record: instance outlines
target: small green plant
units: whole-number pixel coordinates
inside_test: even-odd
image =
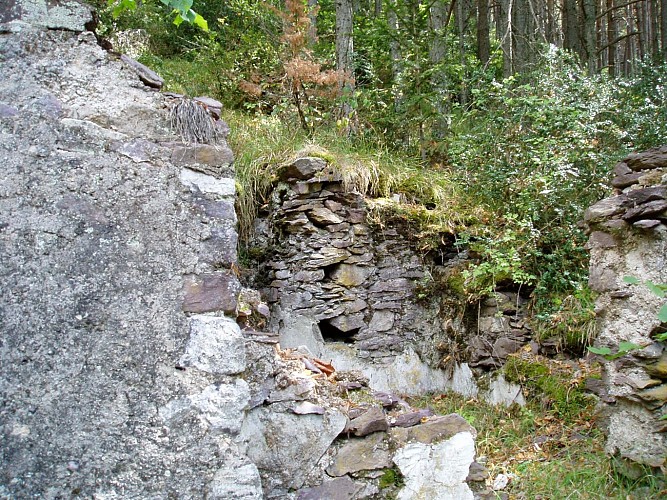
[[[609,361],[617,359],[635,350],[640,349],[642,346],[636,344],[631,342],[621,342],[618,347],[617,352],[614,353],[610,348],[605,346],[597,348],[595,347],[589,346],[588,349],[591,353],[600,355]]]
[[[159,0],[162,4],[172,9],[172,13],[174,16],[173,25],[180,26],[184,21],[197,26],[203,30],[208,32],[208,22],[199,14],[198,14],[191,8],[195,0]],[[116,18],[125,12],[137,10],[137,0],[108,0],[108,6],[112,8],[112,15]]]
[[[378,485],[380,489],[384,489],[392,487],[401,487],[404,483],[403,478],[399,471],[395,469],[385,469],[382,475],[379,479],[379,483]]]

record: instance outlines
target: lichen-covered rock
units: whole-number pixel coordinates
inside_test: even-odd
[[[468,432],[461,432],[441,442],[431,443],[413,442],[402,447],[395,454],[393,459],[403,476],[405,484],[396,497],[402,500],[415,500],[427,498],[436,498],[444,500],[473,500],[473,494],[466,481],[470,467],[474,460],[475,453],[473,435]]]
[[[68,10],[62,23],[49,20],[75,2],[5,1],[0,16],[4,22],[21,6],[37,7],[39,15],[1,25],[0,44],[0,152],[4,169],[0,178],[0,338],[0,379],[1,417],[0,498],[182,498],[225,497],[230,491],[235,498],[259,498],[259,477],[248,459],[235,451],[230,437],[240,429],[250,395],[249,385],[232,375],[244,369],[244,356],[236,329],[229,338],[216,326],[200,329],[202,319],[183,313],[183,281],[188,276],[206,276],[220,272],[220,266],[205,262],[212,226],[223,225],[233,233],[235,219],[223,203],[233,201],[233,178],[212,193],[170,161],[176,145],[184,146],[170,130],[166,98],[145,85],[119,61],[99,48],[92,33],[81,31],[86,20]],[[231,456],[239,468],[239,483],[230,488]],[[222,355],[212,352],[204,337],[230,349]],[[227,322],[221,318],[202,321]]]
[[[43,0],[5,0],[0,14],[0,23],[6,23],[12,21],[19,20],[33,25],[51,29],[81,32],[87,29],[94,29],[94,23],[93,10],[85,3],[74,0],[59,0],[55,1]]]

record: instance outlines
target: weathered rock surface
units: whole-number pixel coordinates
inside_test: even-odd
[[[264,477],[264,490],[267,497],[271,498],[283,496],[290,490],[301,488],[304,484],[306,478],[337,436],[341,433],[345,426],[346,418],[341,412],[331,411],[324,415],[298,415],[276,411],[272,408],[259,407],[249,413],[244,423],[239,439],[246,448],[246,453],[257,466],[259,470],[268,472]]]
[[[408,500],[427,498],[436,498],[446,500],[473,500],[473,494],[466,482],[470,467],[474,460],[474,438],[470,432],[460,432],[445,440],[433,443],[413,442],[402,447],[395,454],[393,459],[405,479],[405,485],[399,492],[397,498]]]
[[[612,183],[617,189],[615,195],[597,203],[587,210],[585,220],[590,236],[588,247],[590,251],[590,287],[601,293],[596,302],[599,336],[596,345],[609,347],[614,353],[621,342],[631,342],[641,347],[615,362],[603,360],[603,397],[600,409],[602,424],[608,435],[606,450],[625,459],[656,467],[664,467],[667,459],[667,439],[660,419],[664,417],[667,398],[664,381],[664,342],[655,342],[655,334],[666,330],[658,318],[658,310],[664,302],[643,284],[631,285],[623,281],[627,275],[643,282],[667,283],[667,201],[667,146],[638,153],[632,153],[613,169],[617,176]]]
[[[183,280],[214,275],[226,266],[206,261],[212,227],[228,233],[224,241],[236,241],[233,207],[233,179],[194,178],[172,162],[174,147],[185,147],[170,130],[166,98],[143,84],[136,75],[98,47],[93,33],[83,31],[91,10],[72,1],[14,0],[0,8],[0,20],[21,19],[0,26],[0,156],[4,168],[0,181],[0,338],[0,375],[1,421],[0,498],[262,498],[257,468],[230,441],[241,428],[251,387],[235,375],[245,369],[244,344],[233,321],[220,316],[236,307],[233,295],[215,311],[218,316],[191,316],[183,312]]]

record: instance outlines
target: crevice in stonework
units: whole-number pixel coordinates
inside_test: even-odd
[[[331,324],[329,320],[321,320],[318,324],[320,331],[325,342],[341,342],[351,344],[355,342],[355,335],[359,332],[359,328],[345,332]]]

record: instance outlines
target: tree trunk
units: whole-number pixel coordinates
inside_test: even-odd
[[[446,34],[448,15],[450,8],[443,0],[436,0],[432,5],[430,11],[430,18],[432,33],[432,40],[429,50],[429,58],[431,63],[435,68],[432,74],[431,81],[435,95],[434,101],[436,113],[433,129],[433,135],[437,138],[443,138],[448,128],[449,120],[449,95],[448,82],[445,71],[442,67],[446,54]]]
[[[559,45],[559,37],[557,36],[556,21],[556,10],[554,0],[547,0],[546,5],[546,20],[545,37],[547,42],[555,45]]]
[[[352,122],[352,110],[351,101],[354,90],[353,57],[353,4],[352,0],[335,0],[336,27],[336,38],[335,42],[336,54],[336,68],[340,72],[339,83],[339,88],[342,98],[342,102],[340,110],[340,118],[346,121],[345,128],[347,133],[351,133],[354,129]]]
[[[586,55],[586,63],[589,76],[595,74],[597,70],[596,34],[597,0],[583,0],[583,18],[584,52]]]
[[[608,74],[613,77],[618,75],[617,66],[617,49],[615,41],[618,37],[617,25],[614,13],[614,0],[607,0],[607,37],[609,46],[608,47]]]
[[[457,0],[455,7],[456,7],[456,21],[458,36],[459,56],[463,74],[460,94],[459,95],[459,100],[460,104],[465,105],[468,99],[466,85],[467,66],[466,62],[465,43],[466,21],[466,15],[463,0]]]
[[[660,30],[661,46],[663,60],[667,63],[667,0],[660,0],[660,12],[661,16],[660,21],[661,26]]]
[[[579,54],[581,53],[581,45],[579,35],[578,15],[577,0],[563,0],[563,47]]]
[[[399,80],[403,69],[401,47],[399,41],[399,30],[398,17],[396,13],[396,6],[394,0],[390,0],[387,15],[388,28],[390,37],[389,40],[393,82],[395,85]]]
[[[651,24],[651,32],[652,58],[655,64],[660,60],[660,47],[659,38],[660,34],[659,29],[659,15],[658,4],[657,0],[651,0],[648,2],[649,10],[649,16]]]
[[[307,4],[308,6],[308,16],[310,20],[310,25],[308,31],[308,44],[310,47],[314,46],[317,40],[317,13],[319,9],[318,6],[318,0],[308,0]]]
[[[498,36],[500,40],[500,44],[503,54],[503,76],[508,77],[514,73],[514,58],[513,39],[514,37],[512,23],[512,14],[513,0],[498,0],[498,17],[497,24]]]
[[[531,9],[530,0],[514,0],[514,6],[512,12],[511,18],[513,54],[512,65],[513,72],[523,72],[530,69],[535,58],[535,24]]]
[[[477,0],[477,52],[478,58],[483,64],[487,64],[490,58],[489,22],[489,0]]]

